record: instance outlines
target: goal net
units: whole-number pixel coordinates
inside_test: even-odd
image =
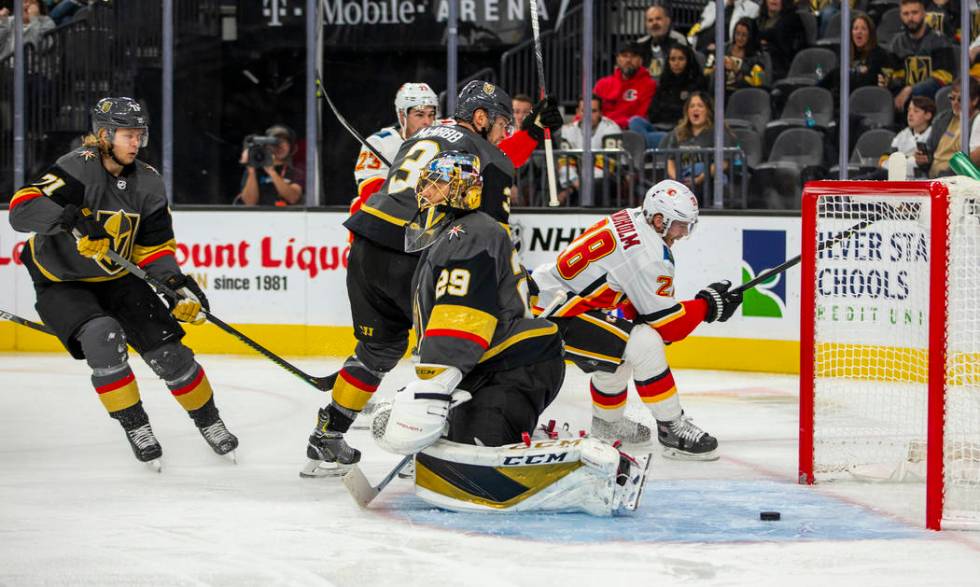
[[[837,479],[877,482],[926,482],[926,526],[936,529],[953,524],[980,527],[980,183],[964,178],[928,182],[814,182],[804,190],[801,304],[801,404],[800,481],[807,483]]]

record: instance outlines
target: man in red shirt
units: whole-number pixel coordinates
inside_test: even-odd
[[[610,118],[623,129],[627,129],[629,119],[633,116],[645,116],[656,90],[656,82],[643,65],[642,57],[643,49],[638,44],[632,42],[624,44],[617,55],[616,62],[617,66],[613,74],[599,79],[592,92],[602,98],[602,110],[603,116]]]

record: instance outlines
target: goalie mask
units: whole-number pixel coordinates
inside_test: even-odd
[[[682,223],[686,225],[686,235],[691,234],[695,227],[699,213],[697,198],[688,187],[674,180],[664,180],[651,187],[647,192],[644,198],[642,210],[645,219],[652,227],[654,223],[654,217],[658,214],[662,215],[663,221],[663,228],[658,234],[665,238],[673,223]]]
[[[113,143],[115,130],[121,128],[128,128],[141,129],[143,133],[140,142],[140,148],[144,148],[148,145],[149,125],[148,116],[137,101],[128,97],[107,97],[99,100],[92,112],[92,132],[97,136],[100,129],[106,129],[108,143]]]
[[[477,156],[459,151],[444,151],[431,160],[422,173],[416,187],[416,197],[419,209],[412,221],[406,226],[405,241],[405,252],[418,252],[430,246],[438,239],[444,226],[461,212],[469,212],[479,208],[482,194],[482,184],[480,160]]]
[[[428,84],[424,83],[405,83],[399,89],[396,95],[394,104],[402,136],[404,137],[407,124],[407,119],[409,111],[413,108],[431,106],[435,108],[435,114],[437,119],[439,116],[439,106],[438,97]]]

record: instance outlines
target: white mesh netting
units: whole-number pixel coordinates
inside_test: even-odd
[[[930,270],[930,198],[886,193],[879,196],[821,196],[817,202],[817,234],[807,236],[821,243],[859,224],[861,228],[818,253],[815,276],[814,423],[814,475],[821,480],[841,478],[883,481],[916,481],[925,479],[927,425]],[[944,517],[980,521],[980,214],[980,183],[963,181],[951,182],[949,285],[937,284],[939,294],[948,289],[949,314],[945,454],[946,477]]]

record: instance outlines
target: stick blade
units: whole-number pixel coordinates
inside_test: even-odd
[[[360,507],[365,508],[375,499],[380,492],[380,490],[371,485],[369,481],[358,466],[354,465],[342,478],[343,483],[354,500]]]

